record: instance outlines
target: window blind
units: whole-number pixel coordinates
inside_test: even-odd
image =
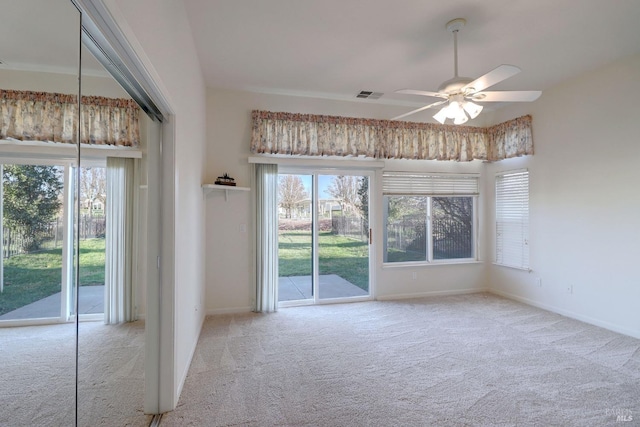
[[[383,194],[410,195],[479,195],[479,183],[478,175],[473,174],[459,175],[395,172],[383,172],[382,187]]]
[[[496,176],[496,264],[529,270],[529,171],[515,171],[502,174]]]

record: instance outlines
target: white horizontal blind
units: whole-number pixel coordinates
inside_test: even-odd
[[[523,269],[529,269],[529,174],[527,170],[504,173],[496,176],[496,264]]]
[[[466,175],[456,175],[400,172],[383,172],[382,194],[411,195],[479,195],[479,190],[478,176],[470,174]]]

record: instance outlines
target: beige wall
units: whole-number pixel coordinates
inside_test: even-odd
[[[634,56],[571,80],[546,91],[536,103],[496,114],[494,118],[498,122],[525,113],[532,113],[535,156],[492,164],[487,169],[487,189],[493,188],[495,172],[516,168],[528,168],[530,172],[530,243],[531,273],[489,265],[490,285],[495,291],[577,318],[640,338],[640,277],[637,266],[640,243],[640,167],[640,122],[637,101],[640,97],[640,56]],[[493,248],[493,214],[487,216],[488,244]],[[487,206],[493,206],[493,193],[487,190]],[[536,278],[540,278],[542,286],[536,287]],[[566,290],[573,285],[573,294]]]

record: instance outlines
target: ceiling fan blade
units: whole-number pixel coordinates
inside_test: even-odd
[[[445,103],[449,100],[442,100],[419,108],[411,111],[409,112],[393,118],[390,120],[397,120],[405,117],[419,112]]]
[[[487,91],[483,92],[477,93],[469,97],[472,100],[478,102],[532,102],[539,98],[541,91]]]
[[[400,90],[396,90],[395,93],[404,94],[416,95],[432,97],[444,98],[448,98],[448,94],[442,94],[444,93],[426,91],[409,89],[402,89]]]
[[[519,73],[522,70],[516,66],[503,64],[499,66],[482,76],[469,83],[460,90],[471,94],[483,91],[485,89],[490,87]]]

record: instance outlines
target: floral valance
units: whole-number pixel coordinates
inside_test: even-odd
[[[0,89],[0,139],[10,138],[21,141],[47,141],[67,143],[75,143],[79,122],[81,127],[81,142],[88,144],[126,146],[137,147],[139,143],[139,108],[133,99],[116,99],[93,96],[82,96],[81,117],[78,122],[78,104],[76,95],[39,92],[4,90]]]
[[[532,117],[527,115],[488,128],[398,121],[260,111],[252,111],[252,128],[251,153],[321,156],[360,156],[376,158],[393,158],[435,160],[469,161],[477,159],[493,161],[507,158],[533,154]]]

